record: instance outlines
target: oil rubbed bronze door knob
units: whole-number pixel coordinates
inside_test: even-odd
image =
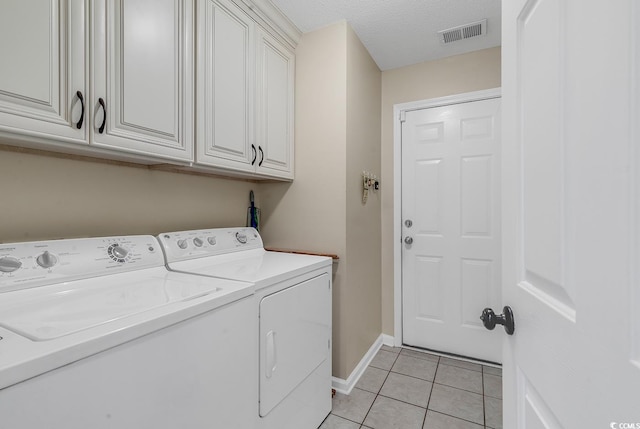
[[[497,315],[495,313],[491,308],[485,308],[482,313],[480,317],[486,329],[493,330],[497,324],[504,326],[505,332],[509,335],[513,335],[515,328],[514,317],[512,309],[508,306],[503,307],[503,314]]]

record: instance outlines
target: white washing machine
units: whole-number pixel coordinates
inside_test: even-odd
[[[252,414],[255,407],[251,392],[255,390],[255,326],[248,322],[254,313],[253,285],[236,281],[192,276],[168,271],[159,243],[153,236],[125,236],[120,237],[0,244],[0,427],[15,429],[104,429],[212,428],[235,429],[251,428],[256,424]]]
[[[258,429],[316,429],[331,411],[331,258],[265,251],[259,234],[254,228],[223,228],[217,229],[163,233],[159,236],[170,270],[192,274],[250,282],[255,284],[256,313],[252,319],[257,323],[259,355],[256,364],[259,368],[258,393],[256,412]]]

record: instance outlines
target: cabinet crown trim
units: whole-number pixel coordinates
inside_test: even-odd
[[[296,47],[302,35],[302,33],[277,6],[274,5],[271,0],[233,0],[234,2],[243,4],[257,15],[290,44],[292,48]]]

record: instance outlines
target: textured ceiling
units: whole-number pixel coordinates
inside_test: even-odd
[[[270,0],[304,33],[309,32],[343,20],[348,21],[382,71],[431,60],[501,45],[501,0]],[[442,45],[437,36],[438,31],[487,18],[487,35]]]

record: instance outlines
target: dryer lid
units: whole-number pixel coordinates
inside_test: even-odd
[[[235,253],[170,263],[167,265],[173,270],[254,283],[257,290],[313,271],[331,266],[332,262],[330,258],[326,257],[265,251],[262,248]]]

